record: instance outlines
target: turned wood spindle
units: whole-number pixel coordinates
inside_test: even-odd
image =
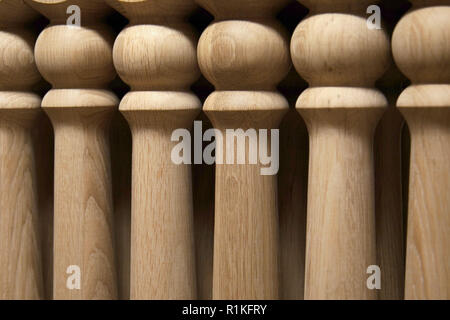
[[[310,9],[310,15],[300,23],[293,35],[291,49],[294,65],[301,76],[308,81],[310,88],[303,92],[297,101],[297,109],[306,121],[310,137],[306,264],[305,287],[305,299],[377,299],[377,291],[367,289],[367,267],[376,264],[375,229],[375,204],[373,142],[374,131],[380,117],[387,106],[386,98],[374,86],[375,81],[382,76],[389,64],[389,41],[384,30],[368,30],[366,10],[372,1],[348,0],[339,1],[323,0],[303,0],[299,1]]]
[[[411,9],[398,23],[393,34],[392,45],[395,62],[399,68],[411,81],[412,85],[403,91],[397,102],[397,106],[405,117],[409,127],[411,136],[411,151],[406,264],[405,299],[450,299],[450,148],[450,19],[450,1],[425,0],[415,0]]]
[[[288,109],[288,103],[284,97],[276,91],[276,86],[289,71],[290,63],[288,34],[274,16],[287,2],[283,0],[234,0],[230,1],[212,0],[196,0],[199,4],[215,16],[215,21],[205,30],[200,39],[198,47],[199,65],[205,77],[214,85],[216,90],[207,99],[203,108],[216,129],[222,133],[223,141],[217,140],[216,152],[223,155],[223,164],[216,164],[216,182],[213,281],[213,299],[279,299],[279,274],[277,182],[277,175],[262,175],[261,169],[266,166],[249,163],[249,146],[246,142],[246,164],[237,164],[237,148],[226,143],[226,129],[242,129],[242,133],[236,133],[238,138],[246,139],[245,133],[246,129],[255,129],[259,140],[259,128],[268,130],[268,150],[270,150],[271,129],[275,129]],[[234,152],[234,164],[227,163],[226,159],[229,152]]]
[[[54,234],[54,299],[117,299],[117,281],[114,249],[112,193],[109,142],[109,122],[118,104],[118,100],[114,94],[106,89],[109,82],[114,79],[115,73],[112,58],[113,34],[101,20],[111,10],[103,1],[81,0],[59,1],[39,0],[27,0],[27,3],[46,16],[50,20],[50,24],[40,35],[35,46],[35,55],[38,68],[45,79],[51,83],[53,87],[43,99],[42,106],[51,119],[55,135]],[[72,5],[77,5],[81,10],[81,26],[67,25],[68,17],[67,8]],[[76,285],[76,279],[68,277],[78,274],[70,266],[80,267],[80,288],[69,286]]]
[[[30,91],[41,79],[34,61],[33,50],[36,35],[26,29],[26,25],[39,15],[22,2],[13,0],[2,0],[0,4],[0,299],[40,299],[44,297],[42,263],[40,248],[38,200],[35,157],[33,148],[32,127],[40,111],[41,98]]]
[[[196,289],[191,166],[187,164],[176,164],[172,162],[171,153],[175,144],[170,140],[174,129],[191,128],[193,121],[202,107],[199,99],[188,88],[200,76],[196,56],[197,37],[193,28],[185,21],[185,17],[195,8],[194,2],[185,0],[148,0],[140,1],[108,0],[108,3],[129,19],[130,23],[117,37],[114,47],[114,62],[119,75],[132,89],[122,100],[119,108],[127,120],[131,128],[133,144],[132,165],[132,198],[130,299],[195,299],[197,295]]]

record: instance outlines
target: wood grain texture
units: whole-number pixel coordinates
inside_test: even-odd
[[[287,33],[274,17],[278,10],[282,8],[286,1],[256,1],[252,0],[238,1],[198,0],[197,2],[215,16],[215,21],[203,32],[198,45],[199,64],[203,74],[215,87],[216,91],[209,96],[204,105],[205,112],[212,122],[213,126],[221,132],[224,138],[226,129],[276,129],[288,108],[287,100],[274,89],[289,71],[290,63]],[[259,164],[216,164],[215,223],[214,238],[213,299],[279,299],[279,242],[277,188],[277,176],[262,176],[260,170],[263,166]],[[228,152],[236,152],[234,145],[230,146],[227,142],[218,140],[215,150],[221,150],[225,159]],[[243,132],[239,137],[245,139]],[[249,153],[246,149],[246,160]]]
[[[399,105],[408,123],[411,133],[410,195],[409,206],[406,262],[405,299],[448,299],[450,283],[449,277],[449,237],[448,232],[450,224],[449,212],[450,206],[448,197],[450,184],[449,166],[450,154],[448,148],[450,133],[449,127],[450,119],[450,112],[445,107],[432,110],[417,108],[413,110]],[[443,100],[447,99],[446,106],[450,103],[448,99],[450,88],[447,86],[445,95],[441,95]]]
[[[33,48],[36,37],[32,32],[26,30],[26,24],[36,18],[37,14],[23,3],[17,1],[5,0],[0,2],[0,299],[44,299],[44,292],[40,238],[40,220],[38,198],[35,154],[33,148],[32,127],[40,111],[41,98],[32,92],[32,87],[41,80],[35,64],[33,54]]]
[[[450,46],[450,23],[448,19],[450,12],[450,1],[413,1],[413,7],[396,26],[392,41],[394,58],[399,68],[411,81],[412,85],[402,92],[397,103],[408,124],[411,135],[411,151],[408,226],[406,264],[405,299],[450,299],[450,234],[450,154],[448,146],[450,141]]]
[[[54,87],[43,99],[42,106],[50,117],[55,134],[54,233],[54,272],[53,295],[54,299],[117,299],[117,285],[116,264],[114,248],[113,211],[109,141],[109,122],[118,104],[116,96],[104,88],[115,76],[112,58],[113,35],[102,22],[102,18],[111,10],[101,1],[54,1],[32,0],[26,2],[50,19],[51,23],[40,35],[36,43],[35,54],[37,65],[40,72]],[[71,265],[79,266],[81,273],[81,289],[69,289],[66,283],[70,274],[65,273]],[[81,27],[66,25],[67,16],[67,6],[77,4],[81,9]]]
[[[195,7],[193,1],[180,0],[160,1],[128,1],[115,0],[107,2],[129,19],[130,23],[117,37],[114,47],[114,64],[122,80],[131,86],[131,91],[121,100],[120,109],[130,125],[133,140],[132,173],[131,269],[130,282],[130,299],[195,299],[197,295],[195,268],[194,235],[192,192],[192,175],[190,165],[184,164],[178,165],[172,162],[171,155],[172,149],[175,145],[171,140],[172,132],[177,129],[184,128],[190,129],[196,116],[200,111],[201,104],[198,98],[188,91],[190,86],[200,75],[198,68],[195,49],[197,38],[193,28],[183,20]]]
[[[373,148],[374,130],[387,104],[386,98],[378,91],[373,89],[375,80],[382,76],[389,64],[389,42],[384,30],[369,30],[366,25],[366,10],[371,1],[309,1],[299,1],[311,9],[309,16],[299,24],[292,38],[291,49],[294,65],[301,76],[308,81],[310,88],[304,91],[297,102],[297,108],[307,124],[310,140],[308,202],[307,209],[307,233],[305,291],[305,299],[376,299],[378,294],[375,290],[368,290],[366,283],[368,266],[376,264],[375,221],[375,192]]]

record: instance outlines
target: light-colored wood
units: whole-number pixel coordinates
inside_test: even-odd
[[[37,14],[22,2],[10,0],[2,0],[0,4],[0,299],[39,299],[44,298],[44,293],[40,239],[40,228],[35,157],[33,148],[32,129],[34,123],[39,114],[41,99],[38,95],[31,93],[32,87],[38,83],[41,79],[34,61],[33,50],[36,35],[26,29],[26,24],[36,18]]]
[[[209,96],[204,105],[204,109],[215,128],[222,132],[224,138],[226,129],[268,129],[277,128],[288,107],[288,102],[275,88],[287,73],[290,67],[288,34],[273,16],[288,2],[281,0],[236,0],[230,1],[208,0],[196,1],[215,16],[215,21],[205,30],[200,39],[198,47],[199,64],[203,74],[215,87],[216,91]],[[277,176],[261,176],[262,165],[216,164],[214,257],[213,272],[213,299],[279,299],[279,243],[277,189]],[[227,146],[225,138],[223,142],[217,141],[217,150],[222,150],[224,159],[233,146]],[[245,156],[248,162],[248,149]]]
[[[387,106],[387,102],[382,93],[374,89],[374,83],[386,70],[389,64],[389,42],[384,30],[368,30],[366,23],[366,10],[372,1],[352,1],[309,0],[300,2],[311,9],[309,16],[300,23],[293,35],[291,46],[291,52],[294,64],[300,75],[310,84],[310,88],[303,92],[297,103],[297,108],[306,122],[310,137],[309,176],[307,215],[307,235],[305,289],[305,299],[377,299],[377,290],[369,290],[367,286],[367,267],[376,264],[375,219],[375,205],[373,143],[374,131],[380,117]]]
[[[101,1],[57,1],[31,0],[26,2],[50,19],[51,23],[40,35],[35,46],[35,56],[39,71],[54,88],[43,98],[42,105],[51,120],[55,134],[54,230],[54,272],[53,295],[55,299],[117,299],[117,280],[114,249],[113,212],[109,142],[109,121],[118,104],[116,96],[104,88],[115,76],[112,60],[113,35],[101,21],[110,9]],[[77,4],[81,9],[81,27],[66,25],[67,16],[66,11],[70,4]],[[69,266],[79,266],[81,273],[81,289],[68,289],[67,284]]]
[[[405,15],[396,27],[392,41],[394,58],[399,68],[411,81],[412,85],[403,91],[396,104],[406,119],[411,133],[411,153],[406,263],[405,299],[450,299],[450,293],[450,160],[450,70],[450,21],[450,1],[413,1],[413,6],[410,12]]]
[[[112,0],[107,2],[129,19],[130,23],[117,37],[114,47],[114,63],[120,77],[131,87],[131,91],[121,101],[120,108],[131,128],[133,143],[132,168],[131,272],[130,285],[130,299],[195,299],[197,295],[195,265],[191,166],[186,164],[178,165],[172,162],[171,153],[175,143],[171,142],[171,137],[174,130],[182,128],[190,128],[201,107],[199,99],[188,91],[190,86],[199,76],[195,49],[197,37],[192,27],[183,20],[195,7],[193,1],[179,0],[149,0],[134,2],[118,0]]]

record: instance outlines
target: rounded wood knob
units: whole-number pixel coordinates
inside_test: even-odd
[[[283,0],[271,1],[256,1],[252,0],[236,1],[201,0],[197,2],[215,16],[215,21],[203,32],[198,45],[198,56],[200,68],[205,77],[215,86],[216,91],[209,96],[203,108],[216,129],[220,131],[225,140],[227,129],[256,129],[257,139],[261,139],[258,129],[268,129],[270,139],[270,129],[276,129],[288,108],[288,102],[276,89],[277,84],[285,77],[291,67],[288,34],[276,20],[274,15],[288,2]],[[243,164],[223,162],[216,165],[215,223],[213,277],[213,299],[279,299],[278,222],[277,187],[275,175],[261,175],[262,164]],[[218,140],[216,146],[225,159],[234,147],[227,142]],[[245,138],[245,134],[241,132],[237,138]],[[246,159],[249,159],[249,151],[245,150]]]
[[[299,24],[292,37],[291,52],[295,67],[301,76],[308,81],[311,87],[302,93],[297,102],[297,108],[307,123],[310,139],[309,173],[305,291],[305,299],[375,299],[378,293],[367,288],[367,267],[376,264],[375,231],[375,216],[373,138],[375,127],[388,102],[381,92],[373,88],[375,82],[386,70],[390,62],[388,38],[384,30],[369,30],[366,24],[366,10],[371,1],[338,0],[299,1],[310,8],[310,15]]]
[[[0,299],[42,299],[44,295],[41,248],[40,241],[36,170],[36,164],[33,146],[32,127],[39,113],[41,98],[32,92],[33,86],[37,84],[41,79],[36,67],[33,54],[34,43],[36,36],[31,32],[27,30],[27,24],[33,21],[39,15],[20,1],[4,0],[0,2],[0,257]]]
[[[1,31],[1,42],[0,53],[2,57],[0,61],[0,89],[3,91],[24,91],[31,90],[33,86],[42,79],[36,67],[33,51],[36,35],[21,26],[17,26],[5,25],[0,21]]]
[[[273,19],[263,23],[248,21],[239,21],[229,20],[216,22],[205,30],[201,37],[198,48],[198,54],[200,66],[204,75],[215,87],[217,91],[239,90],[246,91],[252,91],[275,90],[276,85],[285,77],[290,68],[290,58],[288,46],[288,35],[279,22]]]
[[[118,36],[114,45],[114,63],[120,77],[131,87],[131,91],[121,100],[120,109],[130,125],[133,140],[132,173],[131,278],[131,299],[195,299],[197,295],[195,265],[191,166],[187,164],[176,164],[172,162],[171,151],[175,144],[170,140],[175,129],[190,129],[196,116],[200,112],[201,104],[198,98],[189,91],[190,86],[200,75],[196,54],[197,35],[192,27],[184,19],[195,7],[193,0],[153,0],[135,1],[107,0],[109,4],[128,18],[130,23]]]
[[[413,9],[403,17],[396,27],[393,35],[392,46],[395,61],[400,70],[415,84],[446,84],[450,83],[450,60],[449,62],[450,48],[444,44],[449,40],[449,33],[448,28],[450,24],[447,14],[450,9],[448,7],[449,1],[434,1],[434,6],[431,5],[433,1],[425,2],[427,6],[422,8],[420,1],[411,1],[414,5]]]
[[[412,1],[413,7],[399,22],[394,31],[392,42],[394,59],[399,68],[411,81],[412,85],[403,91],[398,100],[397,105],[407,121],[411,135],[411,152],[409,198],[405,287],[405,299],[448,299],[450,295],[450,278],[449,255],[450,237],[448,233],[450,222],[450,165],[450,154],[448,146],[450,141],[450,60],[450,22],[448,18],[450,11],[450,1]]]
[[[113,213],[109,140],[109,122],[118,104],[117,96],[106,89],[109,82],[115,78],[115,72],[112,58],[113,34],[102,20],[111,10],[103,1],[97,0],[56,1],[40,0],[27,0],[28,4],[49,18],[50,24],[40,35],[36,43],[35,54],[38,69],[45,79],[51,83],[53,88],[44,97],[42,106],[51,119],[55,133],[54,234],[54,299],[117,299],[117,280],[113,236]],[[80,9],[80,25],[68,25],[68,7],[76,4]]]
[[[51,23],[46,29],[42,31],[36,43],[35,55],[39,70],[46,80],[51,83],[54,89],[83,88],[106,88],[109,82],[113,80],[116,75],[111,54],[114,37],[112,32],[106,24],[102,23],[102,18],[108,14],[110,8],[100,0],[61,1],[27,0],[30,5],[50,19]],[[67,25],[67,21],[70,16],[67,12],[67,8],[72,5],[77,5],[80,9],[80,27]]]

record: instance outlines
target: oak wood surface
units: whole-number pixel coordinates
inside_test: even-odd
[[[44,295],[40,231],[40,215],[37,186],[36,161],[33,145],[33,125],[39,116],[41,99],[37,94],[32,93],[32,89],[41,79],[34,61],[33,50],[36,35],[27,28],[27,24],[37,18],[38,14],[19,1],[4,0],[0,2],[0,299],[43,299]]]
[[[371,1],[299,1],[310,9],[310,15],[300,23],[292,37],[291,52],[294,64],[300,75],[309,82],[310,88],[302,93],[297,102],[297,108],[307,124],[310,140],[306,259],[305,290],[305,299],[376,299],[378,294],[375,290],[369,290],[366,283],[368,266],[376,264],[375,211],[375,193],[373,144],[374,130],[387,105],[386,97],[374,88],[375,81],[382,76],[389,64],[389,42],[384,30],[369,30],[366,25],[366,10]]]
[[[117,280],[114,242],[112,186],[109,144],[109,123],[118,103],[117,97],[106,89],[107,84],[116,76],[112,61],[113,34],[101,20],[111,9],[102,1],[54,1],[32,0],[26,2],[47,17],[50,21],[50,25],[42,31],[36,43],[35,54],[37,65],[40,72],[53,87],[43,99],[42,106],[51,119],[55,136],[54,229],[54,265],[53,298],[58,299],[117,299]],[[69,16],[66,12],[68,5],[77,4],[81,10],[81,26],[66,25],[66,21]],[[81,285],[79,289],[68,286],[68,282],[74,274],[67,273],[69,266],[79,266]]]
[[[215,16],[215,21],[203,32],[198,45],[199,64],[203,74],[215,87],[216,91],[209,96],[204,104],[204,110],[214,126],[225,137],[226,129],[276,129],[288,108],[287,100],[275,90],[276,85],[282,80],[289,70],[290,64],[287,32],[275,18],[276,14],[288,1],[256,1],[252,0],[234,1],[201,0],[197,2]],[[213,299],[278,299],[280,295],[279,288],[279,244],[277,186],[277,176],[261,176],[262,165],[246,164],[216,164],[215,224],[214,237]],[[236,147],[227,145],[226,141],[217,141],[216,149],[222,152],[224,158]],[[249,154],[247,149],[245,155],[248,162]],[[243,134],[237,134],[244,138]]]
[[[450,256],[449,252],[450,202],[449,192],[450,184],[450,154],[448,146],[450,141],[450,51],[450,22],[448,18],[450,11],[450,1],[412,1],[413,7],[400,21],[395,28],[392,41],[393,53],[397,66],[412,82],[411,86],[404,90],[398,99],[397,105],[407,121],[411,135],[411,151],[408,222],[405,289],[405,299],[448,299],[450,295]]]
[[[132,205],[131,230],[130,299],[193,299],[197,297],[194,242],[194,233],[191,166],[187,164],[178,165],[172,162],[171,151],[175,145],[171,140],[172,132],[177,129],[190,128],[201,107],[199,99],[189,91],[189,87],[200,75],[198,68],[195,49],[197,40],[197,36],[192,26],[185,22],[185,18],[195,7],[194,2],[185,0],[155,1],[143,1],[135,2],[115,0],[107,2],[130,20],[130,24],[118,35],[114,47],[114,63],[120,78],[130,86],[131,90],[121,101],[120,110],[128,121],[132,134]]]

